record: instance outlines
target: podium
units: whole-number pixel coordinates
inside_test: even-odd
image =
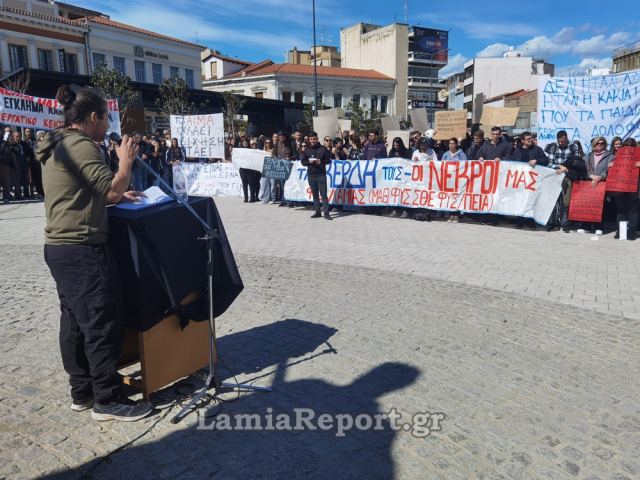
[[[182,205],[172,202],[138,210],[126,210],[109,206],[109,246],[117,264],[121,281],[121,301],[125,325],[125,333],[119,367],[125,367],[140,362],[139,379],[124,375],[125,383],[141,391],[145,400],[154,392],[208,365],[209,355],[208,314],[207,255],[205,242],[198,239],[204,234],[202,227]],[[218,232],[214,250],[214,316],[218,317],[228,308],[244,288],[218,212],[212,198],[189,198],[190,205]]]

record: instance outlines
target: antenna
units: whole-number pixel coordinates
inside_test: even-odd
[[[408,11],[407,0],[404,0],[404,7],[403,11],[404,15],[404,23],[407,24],[408,22]]]

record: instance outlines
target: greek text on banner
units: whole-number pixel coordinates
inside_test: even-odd
[[[327,172],[327,184],[330,203],[340,205],[391,206],[477,213],[488,213],[528,217],[541,224],[546,224],[559,196],[564,175],[557,175],[554,170],[542,166],[530,167],[527,163],[506,161],[416,162],[400,159],[379,159],[366,161],[332,161]],[[291,176],[285,185],[285,199],[291,201],[310,201],[312,197],[307,181],[307,168],[295,161]]]

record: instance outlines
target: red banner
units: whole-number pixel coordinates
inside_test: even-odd
[[[597,223],[601,222],[606,188],[607,186],[605,182],[600,182],[594,187],[591,181],[578,181],[573,183],[572,187],[569,211],[569,221],[580,221]]]
[[[606,188],[607,192],[637,192],[638,188],[638,181],[640,174],[640,168],[635,166],[636,162],[640,161],[640,148],[632,147],[622,147],[617,152],[613,163],[613,167],[610,166],[607,173]]]

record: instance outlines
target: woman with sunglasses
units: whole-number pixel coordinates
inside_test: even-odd
[[[589,179],[594,187],[600,182],[606,180],[609,164],[613,162],[614,156],[610,150],[607,150],[607,140],[601,136],[595,138],[592,142],[592,151],[589,153],[587,161],[587,175]],[[602,223],[591,223],[591,232],[601,236],[602,232]]]

